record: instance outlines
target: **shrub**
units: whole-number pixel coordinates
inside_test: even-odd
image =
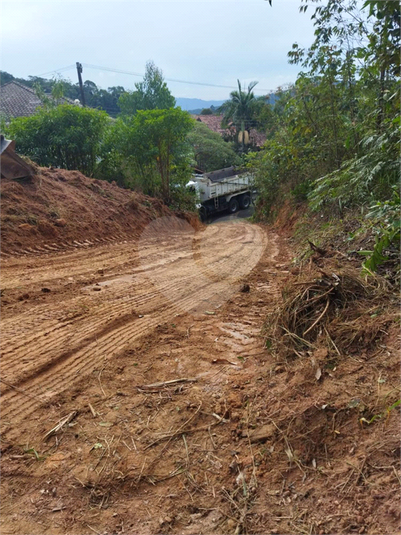
[[[88,176],[92,176],[100,150],[104,132],[108,123],[108,115],[102,111],[66,104],[51,108],[41,108],[35,115],[28,117],[20,117],[13,119],[8,128],[8,135],[16,140],[18,151],[42,166],[53,166],[73,170],[78,170]]]

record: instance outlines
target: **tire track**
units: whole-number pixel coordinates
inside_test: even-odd
[[[93,336],[101,336],[104,329],[108,330],[110,325],[120,321],[122,316],[128,318],[132,317],[131,306],[138,306],[138,298],[134,297],[121,305],[118,301],[113,307],[105,309],[99,319],[89,327],[86,322],[87,318],[83,319],[78,329],[76,325],[74,333],[69,332],[63,337],[59,335],[59,330],[64,326],[59,324],[55,326],[53,333],[59,336],[53,341],[48,337],[49,331],[44,332],[41,337],[42,341],[38,343],[38,337],[30,340],[31,345],[35,341],[35,349],[30,352],[30,360],[34,362],[36,370],[41,370],[43,366],[40,361],[46,361],[45,368],[52,359],[52,352],[62,351],[73,335],[75,339],[75,346],[68,349],[67,354],[71,354],[74,350],[78,350],[83,341],[88,341]],[[203,289],[196,287],[195,275],[190,275],[164,287],[162,293],[175,293],[176,299],[179,303],[178,307],[183,306],[179,297],[185,297],[190,293]],[[8,374],[21,370],[20,361],[25,353],[28,340],[22,340],[19,346],[3,353],[3,364],[7,364],[7,379],[11,380]],[[140,300],[147,305],[146,313],[151,314],[160,310],[160,291],[155,291],[149,299],[149,294],[141,295]],[[13,384],[20,386],[24,379],[16,373],[13,379]],[[27,364],[25,359],[24,366],[24,375],[26,375]],[[53,362],[57,362],[58,357],[54,357]],[[73,325],[70,321],[65,327]],[[185,289],[181,296],[180,289]],[[37,372],[32,370],[30,374]],[[216,293],[216,288],[212,291]],[[8,358],[12,361],[7,362]]]
[[[3,321],[2,332],[6,341],[10,333],[14,340],[14,344],[9,345],[7,350],[3,350],[3,358],[23,345],[37,340],[42,334],[35,334],[30,338],[26,338],[22,333],[22,340],[19,341],[14,328],[14,319]],[[67,320],[67,324],[65,321],[61,322],[52,318],[49,323],[45,323],[46,317],[37,314],[32,325],[31,313],[27,313],[24,322],[26,326],[26,330],[31,331],[33,327],[40,325],[45,332],[45,336],[48,336],[52,331],[61,329],[72,323]],[[147,291],[146,294],[133,299],[129,304],[123,304],[123,310],[115,309],[113,306],[105,311],[108,315],[114,312],[119,313],[123,313],[127,306],[134,305],[140,305],[147,302],[151,305],[152,297],[156,298],[158,293],[149,294]],[[226,260],[226,255],[222,254],[220,256],[216,255],[215,260],[215,264]],[[165,286],[165,291],[168,292],[174,290],[174,287]],[[115,299],[121,299],[123,295],[119,295],[112,297]],[[133,284],[140,285],[142,281],[133,281]],[[146,272],[146,268],[140,268],[140,272]],[[233,254],[236,255],[238,251],[234,249]],[[155,269],[154,264],[148,269]],[[7,328],[10,323],[11,331]],[[233,264],[229,263],[230,270]],[[222,272],[220,270],[220,276],[223,276]],[[132,272],[138,273],[136,269]],[[43,309],[47,305],[42,305]],[[190,274],[187,278],[191,278]],[[107,280],[103,284],[107,284]],[[186,258],[181,256],[181,259]],[[61,310],[59,315],[62,315]]]
[[[61,391],[66,389],[76,381],[77,375],[88,374],[101,362],[105,360],[105,355],[111,352],[112,356],[121,352],[131,342],[148,333],[159,324],[165,322],[180,310],[181,302],[164,313],[142,322],[138,325],[132,325],[131,322],[111,331],[105,337],[95,339],[87,345],[86,344],[78,351],[62,356],[56,364],[44,368],[41,373],[26,380],[20,386],[32,396],[37,397],[42,397],[43,402],[48,401]],[[20,394],[12,390],[3,392],[2,399],[2,417],[8,420],[17,421],[20,416],[26,417],[35,411],[36,404],[30,399],[23,401]],[[198,303],[193,295],[186,300],[186,305],[196,307]],[[203,288],[207,294],[210,298],[215,292],[207,286]],[[67,367],[65,366],[67,357],[71,357]],[[43,376],[48,369],[49,373],[44,377]],[[19,401],[18,405],[14,402]]]
[[[200,302],[213,302],[217,297],[227,294],[228,282],[232,286],[232,276],[236,271],[241,274],[253,267],[266,243],[264,235],[258,227],[242,223],[233,230],[228,224],[223,236],[220,228],[218,234],[214,228],[203,244],[204,263],[209,269],[209,276],[198,278],[199,271],[193,272],[196,263],[190,255],[181,255],[176,265],[163,259],[150,280],[155,283],[156,290],[148,292],[149,280],[146,287],[146,266],[143,266],[143,286],[136,295],[128,296],[124,288],[113,292],[108,300],[99,304],[92,322],[85,317],[65,323],[59,321],[43,320],[43,316],[35,319],[34,324],[41,327],[41,333],[35,332],[30,337],[22,336],[5,350],[2,363],[3,372],[14,373],[14,379],[20,380],[15,385],[40,398],[44,402],[73,385],[77,378],[89,373],[106,358],[122,351],[134,340],[146,334],[181,311],[196,311]],[[1,402],[3,418],[16,424],[35,410],[36,403],[13,390],[4,388]],[[132,316],[132,307],[146,307],[149,312],[145,318]],[[36,364],[30,370],[20,361],[29,352],[29,361]],[[160,255],[160,251],[154,251],[154,247],[160,247],[156,242],[154,246],[150,243],[148,257]],[[216,244],[216,234],[225,241],[226,251],[218,251],[221,247],[220,239]],[[9,322],[22,321],[29,312],[17,318],[10,318]],[[63,333],[65,327],[74,327],[74,333]],[[75,337],[74,347],[68,347],[71,336]],[[210,276],[210,266],[218,276]],[[52,314],[59,314],[56,307]],[[174,252],[174,245],[168,248]],[[175,299],[168,299],[172,293]]]
[[[39,338],[47,337],[54,332],[64,328],[73,323],[67,322],[52,321],[46,324],[43,317],[35,317],[35,324],[40,325],[43,332],[39,334],[34,334],[31,338],[27,338],[23,334],[20,341],[16,336],[13,327],[11,332],[14,339],[14,344],[9,345],[7,349],[3,351],[3,359],[28,343],[37,342]],[[152,293],[146,292],[137,297],[133,297],[130,301],[124,304],[120,304],[107,308],[102,315],[119,314],[124,313],[129,306],[139,306],[145,304],[152,306],[154,300],[158,299],[158,291]],[[163,290],[167,293],[173,292],[176,288],[174,282],[164,286]],[[7,330],[7,325],[3,325],[3,335],[6,341],[9,334]],[[29,325],[29,332],[33,326],[29,324],[30,315],[27,314],[26,324]],[[217,257],[217,261],[226,260],[225,254],[222,258]],[[124,295],[116,295],[114,299],[121,299]],[[187,277],[188,283],[193,276],[190,273]],[[100,312],[100,317],[96,325],[101,323],[102,314]],[[180,286],[184,280],[183,276],[179,281]],[[41,350],[43,347],[36,346],[35,350]],[[9,322],[12,326],[14,320],[9,320]],[[225,275],[220,272],[220,277]],[[235,255],[238,251],[233,250]],[[168,279],[167,275],[161,274]],[[49,345],[48,341],[45,345]]]

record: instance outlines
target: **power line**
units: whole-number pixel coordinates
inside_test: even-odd
[[[111,72],[116,73],[131,75],[141,77],[141,79],[144,75],[143,74],[134,72],[116,69],[114,69],[107,67],[103,67],[95,65],[83,63],[84,66],[91,69],[97,69]]]
[[[211,87],[228,89],[233,90],[237,89],[237,86],[232,86],[202,82],[191,81],[172,78],[163,78],[167,81],[171,82],[184,84],[189,85],[194,85]],[[95,69],[115,73],[135,76],[143,78],[145,74],[132,71],[128,71],[124,70],[90,64],[82,63],[83,66],[89,69]],[[37,75],[39,77],[49,74],[55,74],[66,71],[71,69],[75,69],[75,65],[70,65],[56,70],[50,71]],[[254,92],[262,92],[265,94],[275,92],[271,89],[267,89],[259,88]]]
[[[197,82],[177,79],[171,78],[163,78],[167,81],[179,83],[192,85],[196,85],[220,88],[230,89],[234,90],[238,88],[235,86],[229,86],[225,85],[215,84],[204,82]],[[116,73],[129,75],[136,76],[143,78],[144,74],[135,72],[116,69],[94,65],[84,63],[83,65],[88,68],[97,69],[111,72]],[[274,91],[270,89],[265,89],[261,88],[263,89],[258,89],[258,91],[266,92],[267,93]]]
[[[215,87],[231,89],[235,89],[235,87],[231,86],[220,85],[202,82],[185,81],[177,79],[165,78],[166,81],[181,83],[194,85],[198,85]],[[108,71],[116,73],[131,75],[136,76],[143,78],[144,74],[128,71],[126,71],[99,66],[94,65],[84,64],[87,68],[91,68]]]
[[[75,69],[77,67],[74,65],[68,65],[70,66],[63,67],[59,69],[50,71],[37,75],[37,77],[46,76],[44,75],[53,74],[57,74],[57,73],[66,71],[71,69]]]

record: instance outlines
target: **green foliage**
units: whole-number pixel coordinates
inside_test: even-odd
[[[315,210],[339,213],[350,207],[365,206],[390,200],[393,186],[398,183],[400,146],[399,133],[399,115],[400,97],[398,76],[400,71],[400,15],[398,2],[368,1],[361,7],[357,0],[327,0],[316,7],[312,16],[315,27],[315,41],[307,51],[294,44],[288,60],[302,68],[295,85],[283,92],[273,108],[259,111],[260,122],[266,129],[269,138],[262,151],[254,158],[260,199],[258,204],[260,215],[270,217],[286,196],[298,202],[308,198],[311,208]],[[397,231],[393,227],[380,230],[375,250],[377,254],[371,265],[376,265],[389,243],[397,238]],[[301,12],[306,10],[314,0],[302,0]]]
[[[378,202],[372,205],[367,217],[373,222],[375,234],[375,248],[371,251],[360,251],[358,252],[367,258],[363,264],[364,269],[368,272],[376,272],[380,266],[389,260],[389,249],[393,247],[397,258],[399,258],[400,246],[400,210],[401,206],[400,201],[400,195],[397,187],[393,187],[393,199],[382,202]]]
[[[305,180],[300,183],[294,186],[292,190],[291,189],[291,194],[294,198],[295,202],[300,203],[307,201],[309,193],[311,192],[312,188],[313,187],[311,182],[307,180]]]
[[[270,104],[269,100],[266,100],[265,97],[261,97],[256,100],[254,113],[255,127],[260,131],[265,132],[268,138],[272,138],[277,131],[280,125],[279,117],[278,108]]]
[[[102,138],[108,122],[106,112],[66,104],[50,108],[42,108],[34,115],[30,117],[20,117],[12,120],[7,130],[9,137],[16,140],[18,152],[30,158],[41,166],[53,166],[68,169],[77,169],[88,176],[92,176],[100,153]]]
[[[363,423],[370,425],[377,420],[384,418],[384,417],[389,418],[391,411],[395,409],[400,406],[401,402],[401,400],[396,400],[391,406],[387,407],[386,406],[385,412],[376,414],[374,415],[368,420],[366,418],[362,417],[359,421],[361,425],[361,427]]]
[[[54,93],[54,87],[62,85],[62,95],[73,100],[77,99],[81,100],[80,86],[76,83],[72,83],[68,80],[57,78],[51,80],[38,77],[31,76],[27,79],[17,78],[10,74],[4,71],[0,71],[0,85],[3,85],[14,80],[36,90],[43,102],[49,99],[49,95],[58,98]],[[125,89],[121,86],[109,87],[107,90],[99,89],[95,83],[87,79],[83,85],[86,104],[88,107],[101,109],[107,112],[110,116],[115,117],[120,113],[120,109],[118,105],[118,100],[121,94],[125,93]]]
[[[0,69],[0,85],[4,85],[14,80],[15,79],[14,76],[7,72],[5,71],[1,71]]]
[[[188,134],[188,140],[193,148],[197,167],[206,172],[212,171],[233,165],[240,165],[240,160],[238,156],[235,152],[232,143],[224,141],[221,135],[211,130],[208,126],[201,122],[195,120],[194,129]]]
[[[27,446],[23,453],[31,455],[35,458],[36,461],[43,461],[47,458],[46,457],[39,455],[39,454],[36,449],[32,447],[30,448]]]
[[[271,220],[274,216],[281,184],[279,171],[285,167],[290,175],[296,171],[293,158],[293,153],[291,147],[285,144],[285,136],[286,132],[282,129],[280,138],[277,137],[266,142],[264,146],[264,150],[258,153],[249,153],[247,159],[248,163],[248,167],[252,169],[255,174],[255,185],[258,192],[258,197],[256,202],[258,217]]]
[[[190,190],[186,185],[188,181],[188,177],[187,176],[184,183],[179,183],[172,187],[170,193],[170,200],[169,207],[174,210],[179,210],[195,212],[197,211],[196,206],[197,200],[195,191]]]
[[[116,86],[110,87],[106,90],[98,88],[95,83],[89,80],[86,80],[83,85],[86,105],[90,107],[104,110],[112,117],[116,117],[121,111],[118,104],[120,96],[126,92],[123,86]],[[78,85],[71,86],[67,84],[65,95],[71,98],[82,100]]]
[[[205,108],[203,109],[202,109],[200,114],[203,115],[213,115],[213,110],[210,108]]]
[[[64,97],[65,89],[65,85],[64,80],[58,79],[54,81],[51,90],[51,94],[46,94],[39,82],[34,82],[33,87],[35,90],[36,94],[41,101],[44,107],[48,109],[53,108],[63,103],[62,97]]]
[[[175,99],[171,94],[163,78],[162,71],[152,62],[147,62],[146,67],[146,72],[143,81],[135,84],[136,91],[124,93],[119,99],[119,105],[123,116],[130,116],[135,114],[141,110],[169,109],[175,106]]]
[[[268,138],[264,145],[263,150],[248,157],[249,162],[255,173],[256,186],[259,193],[257,204],[257,209],[260,218],[273,219],[280,206],[280,202],[287,193],[298,202],[304,200],[311,187],[310,177],[317,163],[310,146],[301,135],[294,136],[292,131],[282,126],[277,126],[276,132]],[[276,121],[280,121],[279,114]]]
[[[172,185],[188,182],[191,172],[191,153],[187,138],[188,134],[193,127],[193,121],[189,114],[178,107],[166,110],[157,110],[138,111],[136,115],[117,120],[106,137],[102,159],[98,167],[99,177],[115,181],[117,176],[119,181],[126,186],[141,190],[145,193],[151,195],[160,195],[168,204],[171,199]]]
[[[129,161],[124,158],[119,149],[118,145],[118,141],[116,137],[117,131],[117,123],[115,123],[106,130],[101,147],[100,160],[96,166],[95,177],[104,180],[111,182],[115,181],[121,187],[136,189],[144,192],[144,188],[141,187],[138,180],[135,182],[132,178],[135,174],[135,168]]]
[[[8,132],[8,122],[6,117],[0,112],[0,131],[1,133],[5,133]]]
[[[389,124],[383,133],[374,132],[370,135],[366,135],[360,142],[361,156],[357,156],[345,162],[341,168],[316,180],[314,189],[310,195],[310,204],[312,209],[319,210],[327,206],[336,206],[341,212],[344,208],[358,205],[362,205],[373,199],[379,199],[384,200],[392,195],[392,187],[398,183],[400,166],[399,157],[400,144],[398,123],[398,119]]]
[[[256,86],[258,82],[251,82],[248,86],[247,91],[244,91],[239,80],[237,80],[238,84],[238,90],[232,91],[230,95],[230,99],[223,104],[220,109],[223,113],[223,126],[226,126],[232,123],[236,129],[237,139],[243,153],[247,145],[249,145],[249,130],[255,123],[256,98],[252,90]]]

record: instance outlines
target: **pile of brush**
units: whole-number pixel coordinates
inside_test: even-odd
[[[317,270],[305,279],[292,282],[284,291],[284,301],[271,315],[272,321],[268,321],[266,329],[269,344],[281,349],[285,356],[300,356],[300,351],[316,348],[323,344],[340,354],[345,351],[351,352],[356,348],[369,347],[375,340],[379,340],[387,324],[391,319],[382,307],[389,298],[386,282],[380,278],[362,279],[359,270],[348,268],[336,272]]]

